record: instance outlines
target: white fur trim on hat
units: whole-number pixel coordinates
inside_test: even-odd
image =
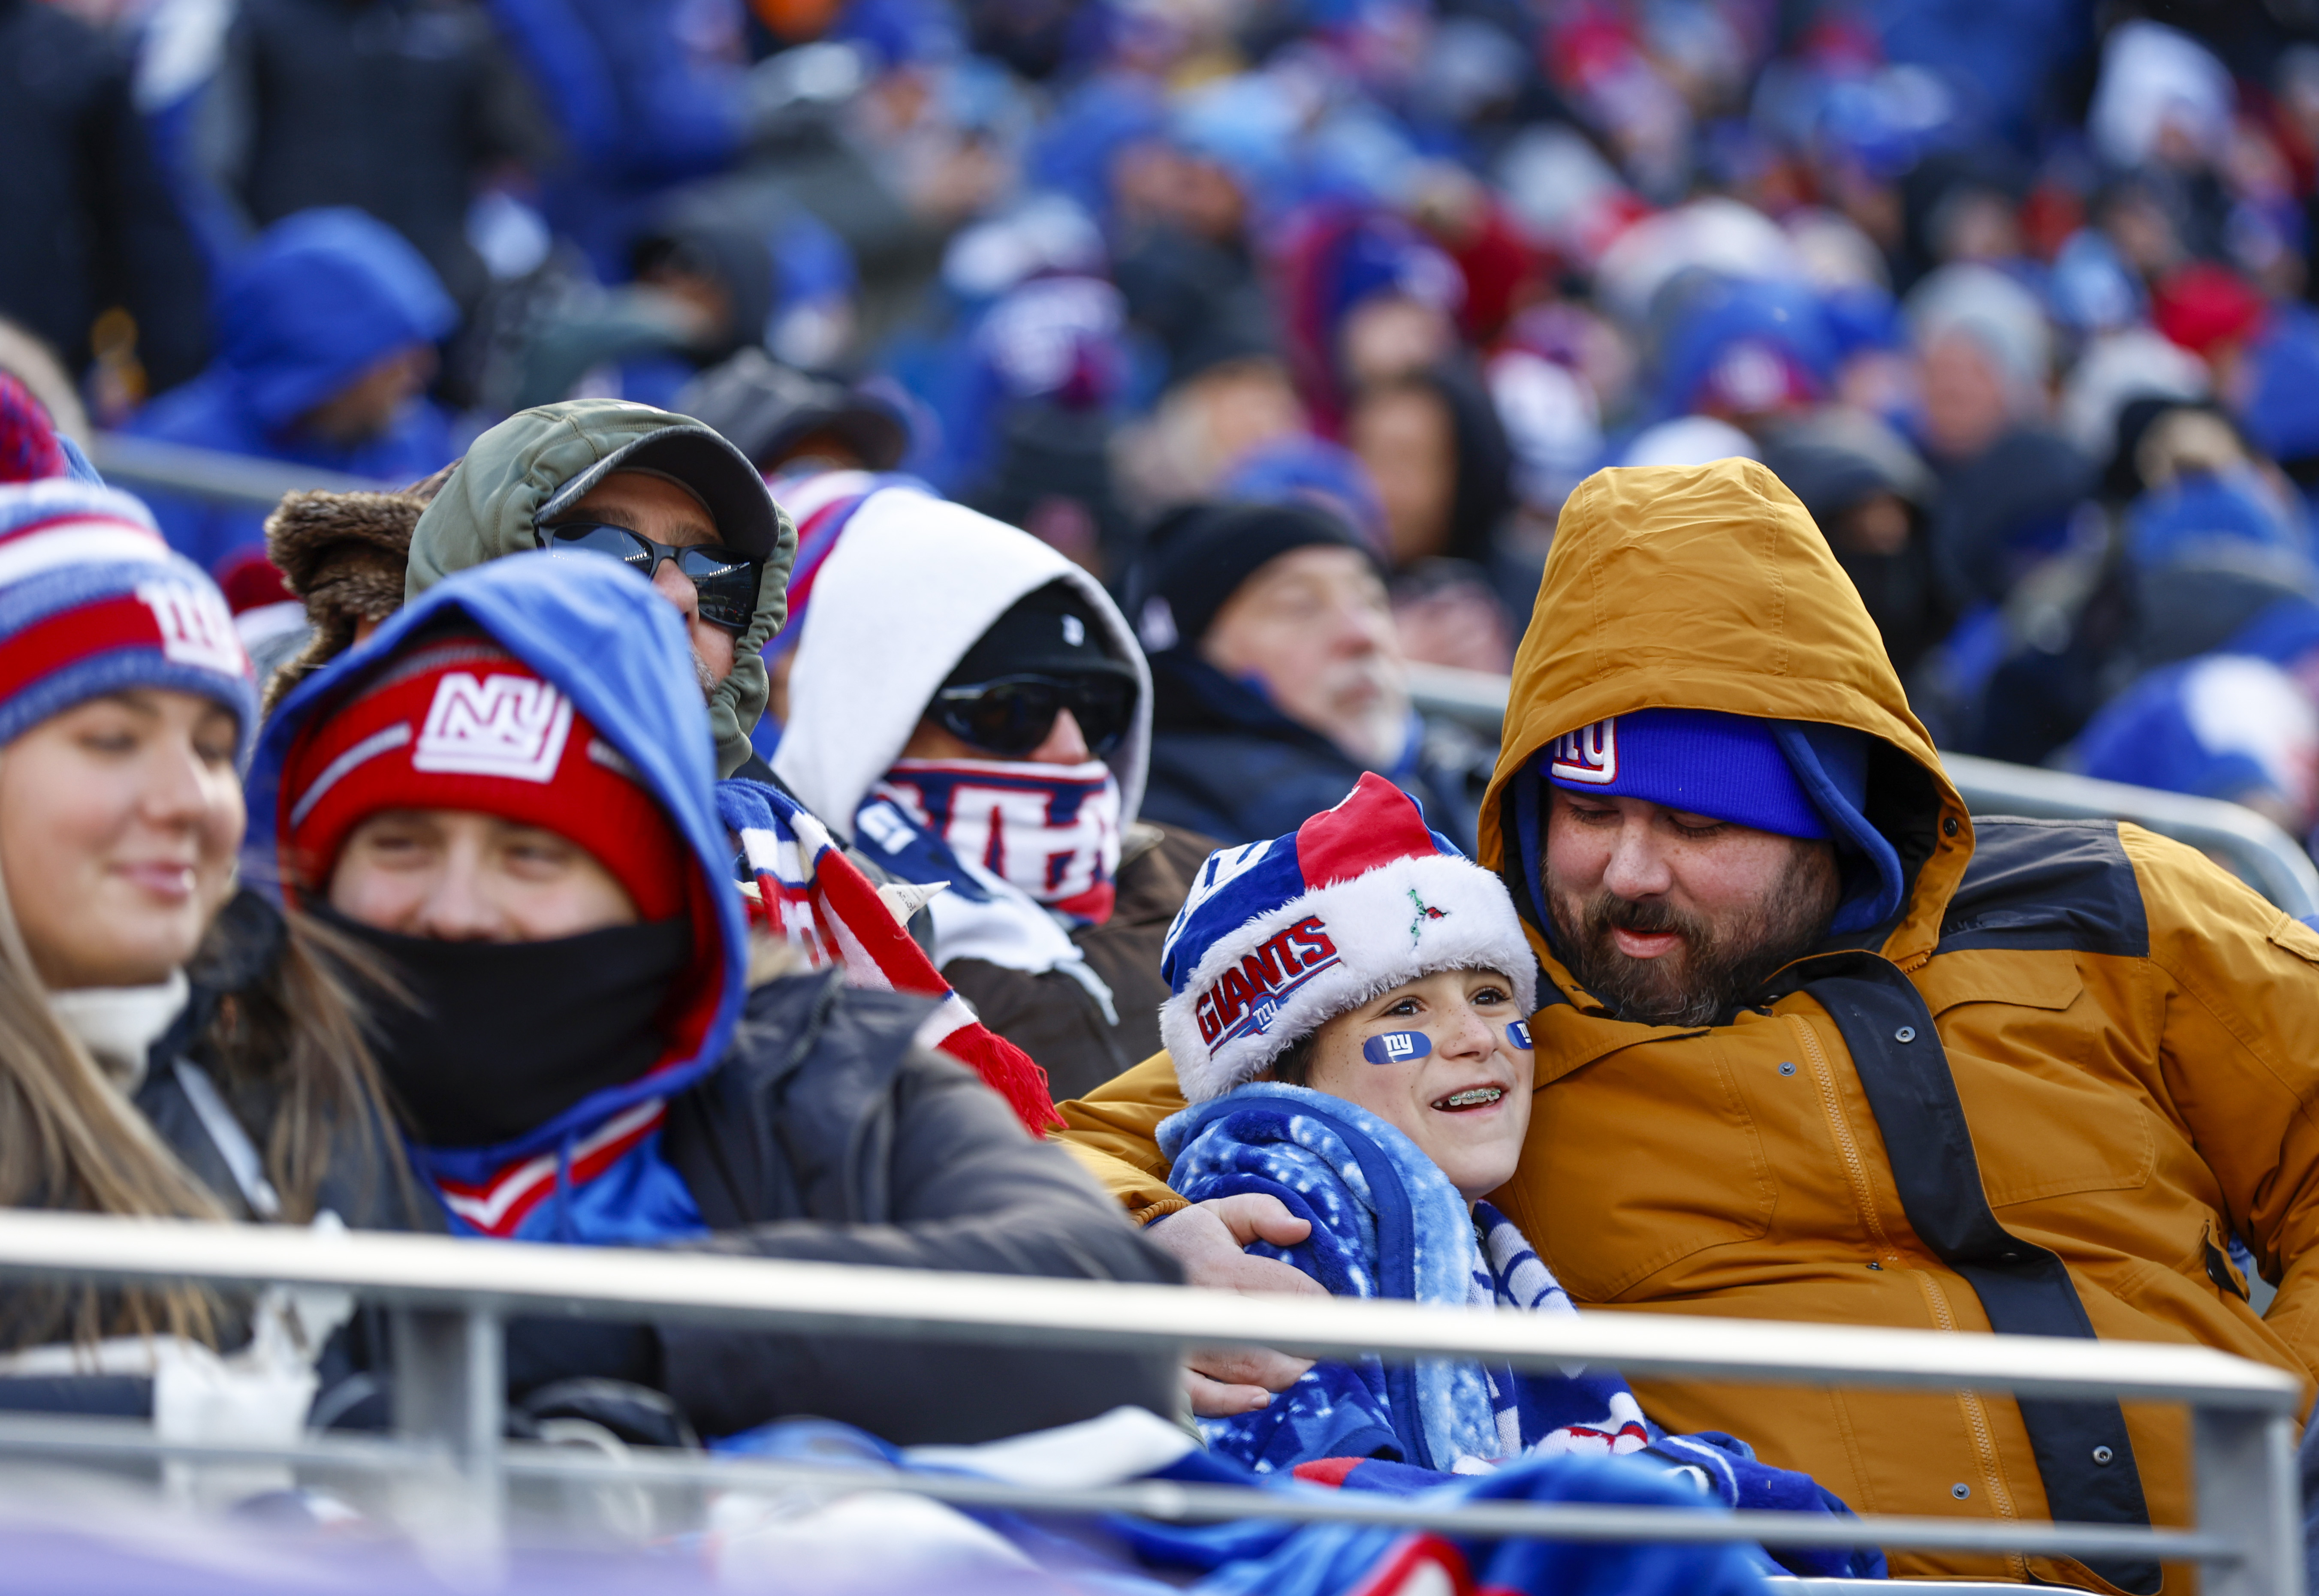
[[[1187,1102],[1205,1102],[1259,1076],[1291,1044],[1331,1019],[1402,984],[1447,969],[1490,969],[1507,976],[1524,1016],[1535,1003],[1537,965],[1504,886],[1495,876],[1461,857],[1437,854],[1398,858],[1357,877],[1311,890],[1247,923],[1210,946],[1185,984],[1160,1009],[1160,1030]]]

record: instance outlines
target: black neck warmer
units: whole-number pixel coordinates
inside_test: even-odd
[[[527,942],[447,942],[388,933],[321,907],[320,915],[376,953],[413,999],[411,1007],[381,995],[373,1001],[368,1028],[388,1087],[420,1144],[446,1148],[487,1147],[510,1141],[549,1121],[593,1092],[634,1079],[656,1065],[666,1044],[661,1016],[690,951],[690,927],[683,918],[605,929],[564,939]]]

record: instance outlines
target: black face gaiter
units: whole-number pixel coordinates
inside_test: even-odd
[[[421,1145],[447,1148],[488,1147],[528,1132],[599,1089],[633,1080],[655,1065],[666,1044],[660,1016],[690,951],[690,927],[684,918],[602,930],[551,941],[508,943],[413,938],[377,930],[321,906],[320,916],[376,952],[414,1000],[413,1007],[374,995],[368,1027],[386,1083]]]

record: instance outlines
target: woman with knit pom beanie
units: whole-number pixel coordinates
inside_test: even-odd
[[[167,548],[141,502],[102,485],[43,438],[47,419],[18,391],[1,392],[0,485],[0,1204],[124,1215],[307,1222],[327,1208],[351,1223],[390,1222],[403,1186],[358,1022],[328,933],[283,915],[236,880],[246,818],[239,771],[257,726],[254,682],[222,599],[206,576]],[[11,1288],[0,1303],[0,1408],[14,1407],[39,1375],[43,1406],[82,1405],[95,1387],[61,1389],[31,1347],[71,1339],[73,1369],[149,1378],[155,1336],[227,1346],[239,1339],[239,1312],[217,1295],[188,1289]],[[120,1411],[117,1379],[105,1403]]]

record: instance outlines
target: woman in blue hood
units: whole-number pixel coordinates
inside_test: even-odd
[[[836,972],[751,980],[751,949],[713,798],[712,744],[679,618],[645,583],[615,564],[531,554],[493,562],[447,579],[291,695],[266,728],[251,777],[251,806],[286,897],[332,920],[397,970],[417,1004],[382,1006],[381,1069],[404,1112],[413,1158],[456,1233],[588,1244],[690,1244],[767,1256],[968,1271],[1156,1281],[1174,1271],[1104,1204],[1062,1154],[1027,1139],[1003,1099],[914,1041],[929,1002],[843,987]],[[901,1359],[877,1340],[783,1337],[663,1326],[627,1337],[530,1330],[510,1341],[515,1384],[574,1373],[618,1376],[664,1389],[701,1434],[727,1434],[798,1411],[844,1419],[898,1442],[976,1439],[1088,1417],[1125,1402],[1169,1411],[1175,1375],[1164,1360],[925,1347]]]

